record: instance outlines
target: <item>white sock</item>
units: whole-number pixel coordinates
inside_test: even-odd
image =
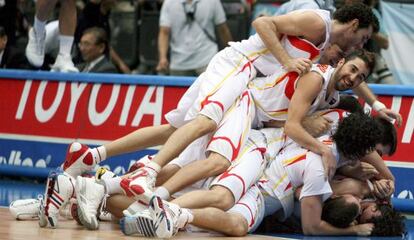
[[[178,228],[183,228],[188,224],[192,223],[194,219],[194,217],[191,210],[187,208],[181,208],[182,212],[179,217],[178,222]]]
[[[170,198],[170,194],[169,192],[165,187],[161,186],[159,187],[155,190],[154,194],[158,196],[164,200],[169,200]]]
[[[121,189],[120,183],[122,179],[119,177],[113,177],[115,178],[103,179],[101,180],[104,182],[106,190],[106,193],[110,195],[115,194],[122,194],[123,192],[122,187]]]
[[[102,161],[106,160],[107,155],[106,150],[104,146],[99,146],[99,147],[91,149],[90,150],[94,159],[95,163],[98,164]]]
[[[66,56],[70,56],[71,55],[71,51],[74,39],[74,37],[73,36],[63,35],[59,35],[59,54]]]
[[[45,29],[46,21],[43,21],[39,20],[35,15],[34,20],[34,25],[33,23],[34,32],[35,30],[36,34],[40,34],[41,37],[45,32]]]
[[[151,161],[143,168],[147,168],[145,169],[149,170],[148,173],[149,174],[153,176],[155,176],[160,172],[161,168],[162,167],[153,161]]]

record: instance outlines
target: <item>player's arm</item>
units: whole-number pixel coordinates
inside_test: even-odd
[[[401,114],[398,113],[391,109],[386,108],[384,104],[379,101],[378,101],[376,97],[368,86],[366,82],[362,82],[360,85],[353,89],[353,92],[357,95],[365,100],[374,110],[378,112],[379,116],[390,121],[393,119],[397,120],[396,121],[398,126],[401,126],[402,122],[402,118]]]
[[[338,228],[333,226],[325,221],[321,220],[322,213],[322,209],[323,203],[320,195],[316,196],[311,196],[303,197],[301,201],[301,212],[302,230],[305,235],[361,235],[365,236],[370,235],[373,228],[373,224],[364,224],[352,226],[345,228]]]
[[[298,80],[297,86],[290,102],[288,110],[288,116],[285,125],[285,133],[298,144],[311,151],[322,156],[322,160],[325,168],[325,174],[330,177],[334,175],[336,167],[336,162],[330,148],[313,137],[306,131],[302,125],[302,121],[308,113],[310,106],[321,90],[323,82],[322,76],[314,72],[309,72]]]
[[[266,46],[275,58],[285,67],[287,71],[295,71],[301,74],[308,72],[312,64],[310,60],[303,58],[293,59],[282,46],[279,40],[282,35],[299,36],[311,41],[316,45],[320,44],[320,40],[310,35],[317,33],[319,37],[321,32],[325,33],[325,24],[321,18],[316,14],[309,11],[310,12],[294,13],[290,13],[285,15],[275,16],[266,16],[260,17],[253,21],[252,25],[256,30],[259,35]]]

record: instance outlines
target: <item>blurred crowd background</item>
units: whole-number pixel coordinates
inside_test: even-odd
[[[251,26],[252,20],[262,15],[273,15],[286,13],[292,5],[311,2],[319,7],[333,12],[335,8],[355,2],[362,2],[372,7],[379,18],[381,18],[381,2],[377,0],[295,0],[288,1],[275,0],[193,0],[190,9],[185,3],[189,0],[77,0],[77,25],[72,53],[73,62],[80,72],[108,72],[130,74],[150,74],[196,76],[204,70],[212,56],[219,50],[226,46],[228,41],[238,41],[248,38],[254,31]],[[35,1],[21,0],[0,0],[0,52],[6,48],[11,56],[8,61],[4,55],[0,68],[35,69],[25,58],[24,52],[28,39],[28,32],[32,25],[35,12]],[[377,53],[377,68],[369,81],[375,83],[395,84],[400,82],[395,80],[387,66],[386,61],[380,54],[381,49],[387,49],[390,43],[386,31],[382,27],[380,32],[369,41],[366,48]],[[49,70],[56,57],[58,47],[58,17],[59,7],[51,15],[46,28],[46,58],[41,70]],[[102,54],[109,60],[107,67],[99,69],[88,69],[88,63]],[[180,15],[185,15],[186,21],[194,25],[178,24]]]

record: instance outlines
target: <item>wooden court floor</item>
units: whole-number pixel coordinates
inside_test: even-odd
[[[124,236],[120,230],[118,224],[109,222],[101,222],[100,225],[99,231],[92,231],[85,229],[81,226],[77,225],[75,221],[65,220],[60,221],[57,229],[39,228],[37,220],[25,221],[17,221],[13,219],[7,208],[2,207],[0,210],[0,240],[45,240],[54,239],[65,240],[70,239],[81,240],[109,239],[107,240],[138,239],[146,239],[133,236]],[[245,240],[264,239],[283,239],[274,237],[257,235],[251,235],[239,238],[234,238],[217,236],[207,233],[188,233],[182,232],[173,238],[176,239],[223,239],[241,239]]]

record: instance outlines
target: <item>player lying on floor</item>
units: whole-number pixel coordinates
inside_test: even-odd
[[[347,227],[354,224],[363,223],[374,223],[375,227],[371,235],[378,236],[402,236],[406,231],[404,222],[405,218],[402,214],[395,210],[390,203],[390,199],[381,199],[375,198],[374,189],[370,183],[352,178],[344,178],[340,179],[332,180],[331,185],[334,194],[324,203],[322,214],[322,219],[337,227]],[[295,210],[293,215],[283,222],[278,221],[277,216],[273,215],[267,217],[258,230],[259,233],[292,233],[303,234],[300,222],[300,205],[295,201]],[[300,187],[295,192],[296,200],[300,194]]]

